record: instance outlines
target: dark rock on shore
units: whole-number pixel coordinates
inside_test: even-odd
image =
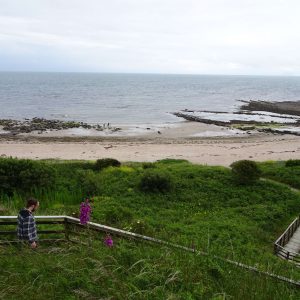
[[[276,134],[283,135],[287,134],[292,135],[300,136],[300,132],[297,132],[289,130],[281,130],[270,128],[261,128],[257,130],[260,132],[262,132]]]
[[[179,112],[176,112],[172,114],[178,117],[181,117],[189,121],[201,122],[202,123],[209,124],[213,124],[219,126],[226,126],[230,125],[230,122],[227,122],[214,120],[202,118]]]
[[[0,125],[4,131],[8,131],[12,134],[28,133],[36,131],[40,134],[48,130],[52,131],[53,130],[62,130],[74,128],[95,129],[99,131],[104,131],[102,130],[108,129],[114,132],[122,129],[117,127],[112,127],[108,124],[106,127],[106,124],[100,125],[99,124],[93,125],[87,123],[81,122],[72,121],[50,120],[42,118],[35,118],[31,119],[25,119],[24,121],[5,119],[0,120]]]
[[[246,125],[267,126],[271,124],[273,125],[277,123],[271,122],[261,122],[253,120],[237,120],[233,119],[228,121],[212,120],[214,119],[203,118],[180,112],[175,112],[174,115],[178,117],[181,117],[187,120],[192,121],[199,122],[207,124],[211,124],[219,126],[224,126],[226,127],[236,125],[241,125],[245,124]],[[285,125],[291,125],[296,126],[294,125],[298,123],[286,122]]]
[[[280,114],[286,114],[300,116],[300,101],[287,101],[275,102],[271,102],[256,100],[244,101],[246,100],[238,100],[241,102],[245,103],[240,108],[240,110],[255,111],[263,111],[275,113]]]
[[[192,110],[186,109],[171,114],[189,121],[200,122],[206,124],[211,124],[219,126],[232,128],[244,131],[250,134],[253,132],[262,132],[272,134],[278,134],[282,135],[287,134],[300,136],[300,101],[290,101],[272,102],[256,100],[244,101],[246,100],[237,100],[243,103],[241,106],[239,111],[232,112],[228,112],[201,110]],[[214,120],[214,118],[209,118],[207,114],[224,115],[228,114],[233,115],[232,119],[228,120],[230,118],[220,116],[219,120]],[[235,119],[234,115],[249,115],[255,117],[245,118],[239,118]],[[281,118],[280,123],[277,118]],[[270,118],[264,118],[265,116]]]

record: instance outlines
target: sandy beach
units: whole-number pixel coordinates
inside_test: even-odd
[[[55,134],[35,134],[10,137],[2,135],[0,141],[0,156],[37,159],[69,159],[92,160],[107,157],[115,158],[121,161],[154,161],[165,158],[186,159],[194,163],[213,165],[220,165],[229,166],[232,162],[242,159],[249,159],[258,161],[295,159],[300,158],[300,137],[291,135],[253,134],[248,134],[244,132],[233,132],[221,127],[193,122],[184,122],[170,126],[161,127],[158,134],[156,129],[146,133],[142,130],[134,135],[83,136],[76,134],[66,136],[62,131]]]

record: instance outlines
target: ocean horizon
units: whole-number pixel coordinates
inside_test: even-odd
[[[39,117],[50,119],[71,120],[89,123],[134,124],[154,124],[175,123],[183,120],[170,113],[186,109],[195,110],[221,111],[229,112],[238,110],[240,104],[239,100],[293,101],[300,101],[300,77],[294,76],[229,75],[198,75],[176,74],[146,74],[59,72],[0,72],[0,119],[21,119]]]

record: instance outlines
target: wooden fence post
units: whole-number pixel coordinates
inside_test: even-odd
[[[66,240],[69,240],[69,226],[68,219],[66,218],[64,218],[64,223],[65,237]]]

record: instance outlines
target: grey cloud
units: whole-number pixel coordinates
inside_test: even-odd
[[[0,70],[33,70],[131,72],[230,74],[283,74],[300,75],[300,31],[300,21],[298,15],[300,4],[299,0],[245,0],[241,1],[235,0],[113,0],[109,1],[99,0],[25,0],[0,0]]]

